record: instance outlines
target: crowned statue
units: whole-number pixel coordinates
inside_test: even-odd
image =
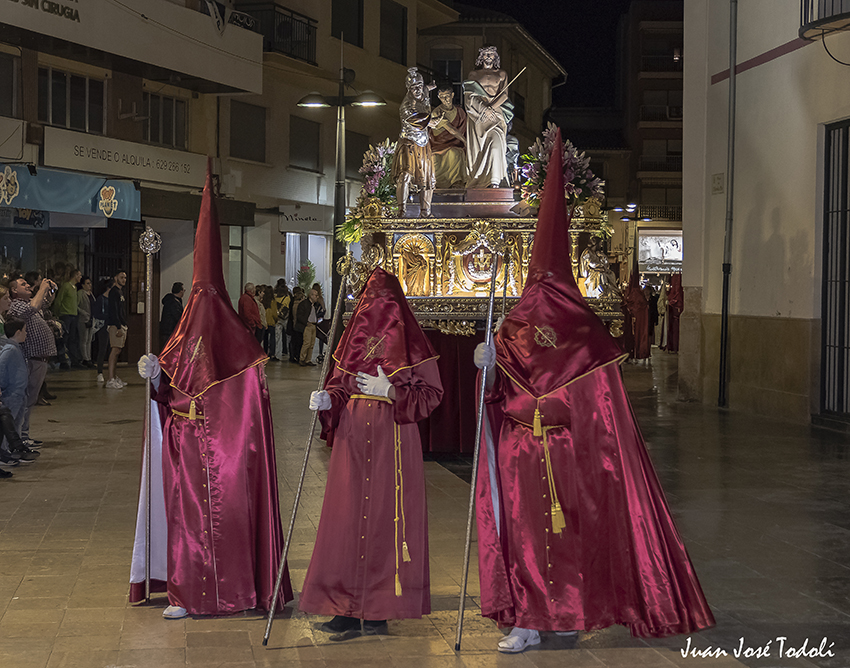
[[[466,139],[467,115],[463,108],[454,104],[454,91],[451,82],[445,82],[438,87],[437,94],[441,104],[432,113],[432,122],[436,123],[431,129],[430,144],[433,158],[437,189],[461,188],[465,187],[467,170],[466,157]]]
[[[464,103],[468,117],[466,137],[468,175],[467,188],[503,187],[508,185],[507,142],[507,128],[513,117],[513,106],[508,97],[508,74],[500,68],[500,59],[495,46],[484,46],[479,51],[476,66],[463,84]]]
[[[580,256],[579,268],[580,274],[584,279],[585,292],[588,298],[596,298],[614,296],[619,296],[619,290],[617,286],[617,280],[610,268],[610,262],[607,255],[601,247],[601,238],[597,236],[591,236],[590,243]]]
[[[435,86],[431,83],[426,87],[422,76],[415,67],[410,67],[406,79],[407,92],[400,106],[401,131],[393,161],[391,175],[396,187],[396,194],[400,218],[406,217],[406,205],[411,185],[418,186],[420,205],[420,217],[431,217],[431,201],[436,182],[428,129],[432,125],[431,110],[428,94]]]

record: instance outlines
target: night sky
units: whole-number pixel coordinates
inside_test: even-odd
[[[458,3],[496,10],[513,17],[553,55],[568,72],[567,84],[554,90],[555,106],[610,106],[614,104],[616,30],[620,16],[628,10],[630,0],[459,0]]]

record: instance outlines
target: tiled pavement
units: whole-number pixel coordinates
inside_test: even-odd
[[[33,434],[47,442],[39,462],[17,468],[13,479],[0,481],[0,668],[225,666],[515,666],[716,668],[736,666],[850,668],[850,445],[846,436],[675,401],[676,358],[657,353],[652,369],[625,367],[626,380],[653,459],[719,625],[692,638],[693,647],[723,649],[729,656],[718,658],[682,657],[685,637],[652,642],[633,639],[622,627],[580,635],[577,641],[546,635],[541,645],[520,655],[502,655],[492,650],[501,632],[478,615],[476,562],[473,556],[462,652],[453,649],[469,485],[436,463],[427,462],[433,613],[424,619],[390,623],[390,635],[333,643],[314,628],[319,620],[299,614],[291,605],[276,621],[268,648],[260,645],[266,622],[258,615],[166,621],[161,618],[164,597],[149,606],[133,607],[127,604],[127,585],[138,489],[144,386],[130,367],[121,373],[131,386],[121,391],[98,388],[90,371],[51,373],[50,386],[60,398],[33,413]],[[318,370],[271,362],[268,372],[274,407],[282,513],[287,524],[309,424],[306,399],[318,380]],[[303,581],[319,516],[329,451],[316,441],[289,559],[296,592]],[[827,636],[833,658],[779,658],[778,636],[798,647],[807,639],[811,648]],[[731,653],[741,639],[755,649],[772,640],[767,659],[735,658]]]

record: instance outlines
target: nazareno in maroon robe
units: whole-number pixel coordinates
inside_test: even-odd
[[[320,412],[324,437],[333,434],[333,445],[323,506],[315,545],[298,606],[305,612],[376,620],[420,617],[430,612],[429,564],[426,496],[421,447],[417,422],[428,416],[441,400],[442,388],[434,351],[412,314],[396,277],[378,268],[371,275],[334,356],[335,365],[324,386],[331,398],[332,409]],[[376,375],[379,364],[395,387],[395,400],[360,394],[356,381],[358,371]]]
[[[632,332],[632,346],[629,351],[631,358],[639,360],[649,358],[651,354],[649,315],[649,304],[640,286],[638,275],[636,271],[632,273],[624,299],[629,313]]]
[[[570,271],[568,227],[559,154],[552,154],[527,282],[521,299],[503,323],[495,339],[497,355],[496,383],[487,394],[487,413],[478,474],[477,511],[482,614],[502,624],[542,630],[593,630],[616,624],[627,625],[634,635],[654,637],[693,632],[715,624],[658,482],[624,388],[617,364],[624,357],[603,324],[582,299]]]
[[[160,356],[162,375],[154,399],[162,405],[162,481],[167,529],[167,588],[169,603],[185,608],[190,614],[221,615],[254,608],[269,610],[283,547],[270,401],[263,365],[267,359],[253,335],[247,330],[232,307],[224,284],[220,230],[208,168],[195,244],[192,291],[180,322]],[[279,606],[293,597],[286,571]]]
[[[683,291],[681,279],[681,273],[676,273],[671,276],[670,287],[668,294],[667,319],[667,344],[665,350],[669,352],[678,352],[679,348],[679,333],[680,317],[684,306]]]

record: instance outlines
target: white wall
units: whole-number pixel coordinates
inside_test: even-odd
[[[830,59],[818,41],[737,74],[737,125],[732,272],[730,302],[731,314],[812,319],[820,315],[820,204],[821,196],[819,138],[823,124],[850,117],[850,87],[846,86],[847,70]],[[685,286],[702,286],[705,313],[720,313],[726,194],[711,195],[711,175],[726,172],[727,138],[728,79],[712,85],[710,78],[728,68],[729,3],[725,0],[693,0],[685,4],[686,73],[685,78],[685,209],[683,227],[685,238]],[[799,26],[799,3],[794,0],[748,0],[738,6],[738,64],[795,40]],[[838,56],[850,61],[850,33],[831,36],[827,45]]]

